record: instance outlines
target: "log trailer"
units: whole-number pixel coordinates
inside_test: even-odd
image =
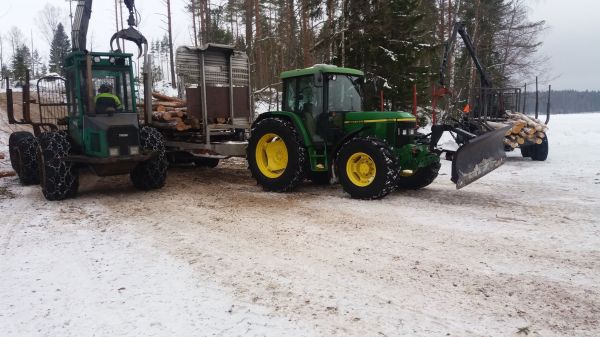
[[[209,43],[200,47],[180,46],[176,51],[176,59],[179,99],[174,104],[186,112],[175,117],[170,111],[160,112],[168,102],[154,105],[150,103],[152,99],[146,99],[144,118],[147,124],[157,128],[165,139],[168,160],[174,164],[184,164],[193,163],[198,166],[213,167],[218,166],[219,160],[231,157],[244,157],[250,125],[254,118],[254,112],[250,81],[250,67],[248,58],[244,52],[236,50],[234,46]],[[146,74],[145,87],[151,87],[150,74]],[[172,112],[180,112],[175,107]]]
[[[451,93],[446,87],[446,68],[458,35],[462,38],[464,45],[470,56],[479,74],[480,84],[479,93],[475,98],[473,104],[469,104],[470,109],[458,120],[454,126],[476,135],[482,135],[508,125],[511,127],[504,137],[505,151],[511,151],[519,147],[523,157],[528,157],[536,161],[545,161],[548,155],[549,147],[547,133],[547,127],[550,117],[550,93],[548,98],[545,122],[538,120],[537,101],[536,106],[535,118],[524,115],[525,103],[523,99],[523,111],[519,112],[521,105],[521,88],[495,88],[484,66],[478,58],[472,41],[463,22],[456,22],[453,28],[453,32],[446,43],[441,65],[439,83],[441,87],[434,93],[434,108],[438,98]],[[448,126],[434,125],[432,130],[435,134],[447,129]],[[464,144],[467,140],[459,134],[455,138],[459,145]],[[536,80],[536,101],[537,99],[537,78]]]
[[[62,61],[66,77],[48,76],[37,81],[37,101],[32,99],[28,72],[22,95],[22,117],[15,116],[13,93],[7,78],[7,111],[10,124],[30,125],[33,132],[20,131],[10,134],[9,149],[11,163],[22,184],[40,184],[45,198],[49,200],[60,200],[75,196],[79,186],[78,170],[87,166],[99,176],[119,175],[128,173],[135,188],[146,190],[160,188],[164,185],[168,168],[163,137],[157,130],[148,126],[140,126],[136,105],[132,55],[123,53],[119,49],[108,52],[89,52],[85,51],[87,28],[91,16],[92,0],[79,0],[72,31],[73,51]],[[146,40],[135,28],[135,8],[132,0],[125,0],[129,13],[129,28],[114,34],[111,40],[125,39],[137,43],[141,55],[143,46],[147,52]],[[96,96],[102,84],[113,88],[122,103],[120,107],[112,100],[105,101]],[[39,114],[32,111],[32,104],[39,105]]]

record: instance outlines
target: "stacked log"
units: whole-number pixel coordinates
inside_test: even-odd
[[[187,117],[187,106],[186,101],[173,97],[161,94],[157,92],[153,92],[152,95],[154,99],[152,103],[153,116],[153,125],[160,128],[176,130],[177,131],[184,131],[196,127],[199,122]],[[141,104],[142,108],[145,105]]]
[[[521,129],[516,133],[517,143],[518,145],[522,145],[526,141],[537,144],[542,144],[543,140],[546,136],[546,133],[548,129],[546,125],[539,120],[521,113],[516,112],[512,113],[508,112],[507,115],[510,121],[515,125],[519,125]],[[511,135],[515,135],[513,128],[509,131],[511,131]],[[514,145],[508,144],[512,147]]]
[[[506,123],[502,123],[488,122],[487,124],[493,128],[497,129],[509,125],[513,126],[507,132],[504,141],[505,144],[513,148],[516,148],[528,142],[536,144],[541,144],[546,136],[546,133],[548,129],[546,125],[537,119],[533,118],[521,113],[515,112],[507,112],[508,119]]]

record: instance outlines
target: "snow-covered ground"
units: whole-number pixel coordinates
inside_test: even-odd
[[[126,177],[99,178],[84,174],[79,198],[60,202],[46,202],[38,187],[21,187],[15,178],[0,179],[0,331],[2,336],[463,336],[600,336],[600,132],[600,113],[552,116],[549,134],[551,155],[545,163],[521,159],[518,151],[511,153],[506,165],[458,192],[449,181],[450,164],[445,161],[440,178],[425,190],[397,192],[383,200],[369,202],[348,199],[339,186],[319,187],[308,183],[291,194],[264,193],[252,180],[243,160],[227,160],[214,169],[172,168],[165,189],[145,193],[133,190]],[[0,151],[5,151],[7,126],[0,124]]]

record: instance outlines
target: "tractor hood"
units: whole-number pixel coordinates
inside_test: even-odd
[[[345,123],[367,123],[390,122],[415,122],[416,120],[415,116],[410,113],[406,112],[379,111],[378,111],[368,111],[364,112],[347,112],[345,115]]]

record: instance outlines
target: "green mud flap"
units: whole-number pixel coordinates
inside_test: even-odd
[[[506,154],[504,148],[504,140],[505,134],[510,126],[503,128],[492,131],[472,139],[466,144],[459,148],[454,155],[452,166],[452,173],[451,180],[456,184],[456,188],[460,189],[468,185],[499,167],[506,161]]]

